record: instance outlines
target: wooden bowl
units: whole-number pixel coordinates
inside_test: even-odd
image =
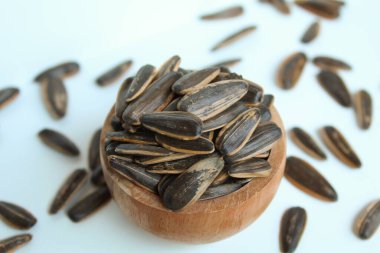
[[[199,201],[181,211],[176,212],[169,210],[163,206],[158,196],[138,186],[111,170],[104,149],[106,132],[111,129],[110,124],[112,117],[114,114],[114,109],[111,110],[106,119],[102,130],[101,139],[100,150],[105,179],[114,199],[124,213],[140,227],[158,236],[168,239],[190,243],[209,243],[223,239],[237,233],[245,228],[258,218],[264,211],[270,203],[274,196],[277,190],[284,172],[286,156],[286,140],[284,126],[277,111],[272,107],[272,113],[273,121],[279,125],[283,133],[282,137],[273,148],[269,157],[269,161],[273,168],[271,175],[265,178],[259,178],[255,179],[234,193],[218,198],[211,200]]]

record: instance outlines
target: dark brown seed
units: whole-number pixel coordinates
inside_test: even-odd
[[[248,90],[247,94],[243,97],[241,101],[245,103],[246,105],[250,106],[259,105],[263,98],[263,91],[262,87],[257,84],[254,83],[246,80],[246,81],[248,85]]]
[[[149,165],[161,163],[178,160],[180,159],[184,159],[196,155],[194,154],[175,153],[167,156],[157,157],[151,157],[153,156],[148,157],[148,156],[140,158],[136,158],[135,161],[140,164],[145,165]]]
[[[130,84],[125,96],[126,102],[130,102],[140,96],[152,82],[156,74],[156,69],[154,66],[147,64],[149,65],[142,66],[137,73],[133,80],[131,84]]]
[[[272,119],[272,115],[269,108],[265,106],[264,106],[261,104],[257,105],[252,107],[255,108],[259,110],[260,112],[261,117],[260,120],[260,124],[262,124],[266,122],[271,120]]]
[[[203,122],[203,132],[206,132],[218,129],[223,127],[243,112],[249,109],[248,108],[245,104],[244,104],[239,101],[231,106],[229,108],[213,117]]]
[[[106,136],[109,140],[121,142],[131,143],[138,144],[157,145],[157,143],[153,134],[149,132],[143,132],[129,133],[125,131],[120,131],[116,132],[107,132]]]
[[[227,170],[225,165],[224,168],[222,170],[214,180],[210,186],[211,187],[223,184],[224,183],[229,179],[228,171]]]
[[[339,130],[332,126],[325,126],[320,132],[322,140],[332,153],[342,162],[348,166],[352,168],[361,168],[361,162],[359,158],[356,153],[346,139]]]
[[[177,105],[181,97],[179,97],[171,101],[168,105],[163,111],[177,111]]]
[[[318,74],[317,78],[320,84],[334,100],[344,107],[350,107],[352,103],[350,94],[344,82],[335,72],[324,70],[323,70]]]
[[[159,196],[163,197],[163,195],[165,191],[168,186],[177,176],[178,175],[170,174],[168,175],[164,175],[160,180],[157,186]]]
[[[226,47],[243,38],[247,36],[257,29],[256,28],[258,27],[255,26],[248,26],[235,32],[218,43],[211,49],[211,51],[215,51],[222,48]]]
[[[214,67],[221,68],[223,67],[228,68],[232,67],[241,62],[242,59],[240,58],[233,58],[229,59],[219,62],[213,64],[208,67]]]
[[[340,13],[340,9],[344,3],[345,2],[334,0],[295,0],[295,4],[308,11],[318,16],[328,19],[334,19],[339,17]]]
[[[101,164],[99,164],[92,172],[91,177],[91,181],[93,185],[97,186],[101,186],[106,184],[103,172],[103,169]],[[127,159],[129,158],[119,156],[120,158],[125,159],[129,161],[132,161]]]
[[[116,148],[115,150],[117,154],[135,155],[156,156],[166,156],[172,154],[173,152],[161,147],[151,145],[139,144],[119,144]]]
[[[88,174],[86,170],[84,169],[77,169],[67,178],[59,189],[51,205],[49,210],[49,214],[55,214],[67,204],[70,200],[81,188],[87,180],[88,178]]]
[[[158,174],[179,174],[183,172],[193,165],[194,164],[203,158],[205,158],[205,156],[194,156],[183,159],[177,160],[164,162],[164,163],[155,164],[148,167],[147,167],[146,171]]]
[[[119,79],[125,73],[129,70],[133,63],[130,59],[119,64],[108,70],[97,78],[96,81],[96,83],[100,86],[105,86],[111,84]]]
[[[204,193],[200,198],[199,200],[208,200],[213,199],[227,195],[232,193],[238,190],[251,181],[253,179],[249,178],[251,179],[240,179],[214,186],[210,186]]]
[[[179,64],[180,66],[181,59],[178,55],[174,55],[162,64],[158,70],[158,72],[156,76],[156,79],[158,79],[164,76],[170,72],[177,71],[179,68]]]
[[[335,58],[324,56],[318,56],[313,59],[313,64],[322,69],[323,70],[337,71],[338,70],[350,70],[352,69],[350,65],[347,63],[341,60]]]
[[[110,125],[114,131],[119,131],[123,130],[122,124],[120,119],[118,117],[114,116],[115,117],[112,117]]]
[[[308,154],[316,159],[321,160],[326,160],[327,158],[326,154],[323,151],[311,136],[306,132],[300,128],[299,127],[295,127],[291,129],[290,133],[290,137],[295,144],[301,149]]]
[[[15,204],[3,201],[0,201],[0,216],[5,222],[13,227],[20,229],[28,229],[32,227],[36,224],[37,220],[32,213],[31,213],[24,208]]]
[[[0,90],[0,109],[3,108],[10,103],[18,96],[20,92],[18,88],[10,87],[9,88],[5,88]]]
[[[284,0],[260,0],[261,2],[271,4],[275,9],[281,13],[286,14],[290,14],[290,9],[286,1]]]
[[[306,210],[301,207],[294,207],[287,210],[284,214],[281,221],[280,236],[280,241],[281,251],[287,253],[291,253],[295,251],[303,234],[307,221],[307,217]]]
[[[122,176],[125,177],[140,186],[148,190],[153,192],[157,192],[157,186],[161,178],[161,175],[152,173],[146,171],[144,166],[113,157],[109,161],[110,167]]]
[[[200,118],[203,121],[213,117],[232,106],[236,102],[246,94],[248,90],[247,85],[244,81],[238,80],[228,80],[226,81],[222,81],[211,84],[196,92],[188,94],[181,98],[177,105],[178,109],[182,111],[186,111],[194,114]]]
[[[128,104],[126,101],[126,95],[130,86],[133,81],[133,77],[129,77],[123,82],[118,91],[115,106],[115,116],[120,119],[122,116],[122,115]]]
[[[119,142],[112,142],[108,144],[106,144],[105,152],[106,150],[106,155],[108,156],[112,155],[116,155],[117,153],[115,151],[116,147],[120,144],[122,143]]]
[[[311,24],[305,32],[302,37],[301,40],[302,43],[309,43],[315,39],[319,34],[320,30],[320,22],[316,21]]]
[[[354,96],[353,103],[354,101],[354,110],[355,108],[357,122],[360,128],[365,129],[369,129],[370,126],[372,121],[372,100],[370,95],[367,91],[363,90],[359,90]]]
[[[188,112],[179,112],[165,112],[147,113],[142,115],[141,120],[142,125],[146,128],[156,133],[174,138],[184,140],[192,140],[196,139],[201,136],[202,130],[202,122],[199,118],[192,114]]]
[[[265,177],[269,176],[272,170],[272,168],[270,164],[264,159],[257,158],[253,158],[246,161],[229,165],[225,166],[228,171],[229,176],[236,178],[248,178],[261,177]]]
[[[307,58],[305,54],[301,52],[297,52],[287,57],[281,64],[277,74],[277,82],[279,87],[286,90],[290,89],[294,87],[298,81],[303,71],[305,65],[307,61]]]
[[[51,148],[59,152],[68,156],[79,156],[80,152],[76,145],[64,135],[54,130],[48,129],[42,129],[38,134],[38,135],[42,141],[44,143]]]
[[[78,63],[70,61],[71,62],[65,62],[63,63],[50,68],[44,71],[35,77],[34,81],[37,82],[42,82],[44,79],[52,77],[55,78],[64,79],[77,73],[78,72],[80,67]]]
[[[192,72],[184,76],[175,82],[172,87],[172,91],[180,95],[183,95],[194,92],[202,88],[211,82],[220,72],[220,68],[214,68],[208,68],[197,71]]]
[[[264,95],[261,104],[262,105],[265,107],[270,108],[274,102],[274,96],[270,94],[266,94],[268,95]]]
[[[71,221],[76,222],[78,222],[89,216],[91,214],[98,210],[102,207],[107,203],[108,203],[111,198],[110,192],[106,186],[101,186],[103,187],[99,187],[86,196],[80,200],[69,209],[67,213]]]
[[[21,234],[16,236],[10,237],[0,241],[0,252],[3,253],[9,253],[13,252],[20,247],[22,247],[30,241],[32,240],[32,235],[30,234]]]
[[[375,201],[365,208],[361,213],[356,221],[356,232],[360,239],[369,239],[377,230],[380,225],[380,201]]]
[[[214,152],[215,148],[213,142],[203,137],[200,137],[194,140],[180,140],[161,135],[156,135],[156,141],[160,144],[165,148],[174,152],[184,153],[189,154],[209,154]]]
[[[131,102],[127,107],[123,113],[122,117],[124,121],[130,125],[140,125],[140,118],[143,113],[148,113],[156,111],[160,109],[163,110],[170,102],[174,96],[171,90],[172,84],[180,78],[182,74],[175,72],[171,72],[158,79],[137,99]]]
[[[285,173],[285,177],[295,186],[306,193],[323,200],[330,201],[337,201],[338,197],[336,192],[329,182],[318,172],[315,168],[305,161],[299,158],[291,156],[287,158]]]
[[[257,127],[248,143],[237,153],[235,155],[225,158],[230,163],[234,163],[246,160],[255,157],[255,156],[271,149],[274,144],[281,138],[282,134],[281,129],[274,123],[266,123]]]
[[[46,108],[50,115],[54,118],[59,119],[64,117],[66,113],[68,100],[68,95],[66,89],[62,80],[54,77],[46,78],[41,82],[41,87],[42,97]]]
[[[252,134],[256,128],[260,121],[260,115],[259,110],[253,108],[246,111],[241,114],[221,129],[215,142],[219,151],[224,155],[231,156],[235,154],[241,150],[249,140]]]
[[[100,165],[100,137],[102,129],[97,129],[99,130],[96,130],[91,139],[89,147],[88,160],[89,166],[91,170],[94,170],[99,163]]]
[[[201,19],[204,20],[214,20],[227,19],[237,17],[243,14],[244,10],[242,6],[231,6],[233,7],[226,8],[222,10],[209,14],[208,14],[201,16]]]
[[[111,158],[115,158],[129,162],[134,162],[134,156],[130,155],[124,155],[110,154],[112,155],[108,155],[107,158],[109,161]],[[100,166],[101,168],[101,163],[97,168],[92,172],[95,173],[96,169],[97,171]]]
[[[207,189],[217,176],[223,168],[224,164],[223,158],[215,154],[211,156],[200,161],[196,163],[192,166],[186,171],[173,180],[166,189],[163,196],[163,202],[166,207],[172,210],[176,211],[184,208],[190,205],[199,199]]]

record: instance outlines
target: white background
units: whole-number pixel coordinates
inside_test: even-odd
[[[118,0],[98,1],[2,0],[0,12],[0,87],[14,85],[21,88],[21,95],[14,103],[0,111],[0,199],[16,202],[31,210],[38,218],[38,224],[30,230],[34,237],[33,241],[19,252],[92,252],[187,252],[279,252],[278,234],[281,215],[287,208],[300,205],[308,211],[308,223],[297,252],[380,252],[380,232],[369,241],[360,241],[352,232],[353,219],[363,206],[380,197],[380,170],[378,162],[380,137],[379,106],[380,65],[379,2],[375,0],[359,1],[348,1],[340,19],[335,21],[323,21],[320,37],[310,45],[302,45],[298,40],[308,25],[315,20],[314,16],[292,5],[291,16],[283,16],[268,6],[255,1],[203,0],[182,1],[168,0],[153,1],[143,0],[128,1]],[[119,83],[109,87],[101,88],[95,85],[94,80],[99,73],[125,59],[131,58],[135,61],[131,75],[143,64],[151,63],[157,66],[173,54],[181,54],[183,67],[198,68],[231,57],[242,57],[244,61],[233,70],[262,85],[266,92],[277,95],[275,103],[281,113],[287,128],[301,126],[319,140],[317,130],[324,125],[333,124],[342,131],[362,159],[363,167],[359,170],[348,169],[329,153],[327,162],[319,162],[308,157],[289,141],[288,154],[305,158],[319,169],[337,190],[340,199],[335,203],[328,203],[310,197],[283,180],[275,199],[264,214],[246,230],[226,240],[211,244],[194,246],[160,239],[138,228],[122,215],[116,205],[112,203],[92,217],[79,224],[72,224],[63,212],[51,217],[47,213],[48,207],[57,189],[67,175],[77,167],[87,167],[87,148],[92,134],[101,124],[115,97]],[[325,54],[344,59],[353,65],[353,71],[341,73],[352,93],[363,87],[371,93],[374,100],[374,123],[369,131],[360,130],[356,125],[353,110],[341,107],[326,94],[314,79],[318,71],[312,64],[308,64],[296,88],[290,91],[282,91],[274,84],[274,75],[280,60],[298,50],[302,50],[311,58],[316,55]],[[65,81],[69,95],[68,115],[58,122],[51,119],[42,104],[38,85],[31,81],[40,70],[65,60],[77,60],[82,66],[79,74]],[[81,150],[80,158],[68,158],[52,151],[40,143],[35,134],[44,127],[60,130],[76,141]],[[253,23],[259,27],[254,34],[230,47],[212,53],[208,50],[218,41],[236,30]],[[201,14],[223,8],[235,4],[242,4],[246,13],[238,18],[226,21],[202,22],[197,18]],[[0,224],[0,238],[4,238],[21,232]]]

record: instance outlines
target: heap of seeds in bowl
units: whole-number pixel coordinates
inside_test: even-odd
[[[256,177],[268,177],[273,169],[267,160],[272,147],[282,137],[281,129],[271,121],[270,107],[273,101],[273,95],[264,95],[261,87],[224,67],[211,67],[194,71],[179,68],[180,58],[174,55],[157,69],[151,65],[142,66],[134,77],[127,78],[120,87],[115,105],[115,114],[111,123],[113,131],[106,133],[106,152],[110,168],[119,174],[147,190],[159,195],[165,207],[172,210],[180,210],[195,202],[217,198],[235,192]]]

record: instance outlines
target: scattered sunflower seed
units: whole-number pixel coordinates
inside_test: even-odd
[[[334,72],[326,70],[322,70],[318,75],[317,78],[320,84],[329,95],[338,103],[344,107],[350,107],[352,103],[351,100],[351,96],[343,80]]]
[[[301,42],[304,43],[309,43],[311,42],[319,35],[320,31],[320,22],[318,21],[314,22],[313,22],[307,29],[303,35],[301,39]]]
[[[326,160],[327,158],[326,154],[323,151],[311,136],[306,132],[300,128],[299,127],[295,127],[291,129],[290,133],[290,137],[295,144],[302,150],[314,158],[320,160]]]
[[[212,13],[201,16],[201,19],[204,20],[214,20],[227,19],[237,17],[242,15],[244,11],[243,7],[241,6],[231,6],[233,7],[226,8],[222,10]]]
[[[307,61],[307,58],[305,54],[301,52],[297,52],[287,57],[281,64],[277,74],[277,82],[280,88],[287,90],[293,88],[296,84],[298,81],[302,73],[304,68]]]
[[[359,90],[354,96],[353,100],[354,110],[355,108],[357,122],[360,128],[365,129],[369,129],[370,126],[372,121],[372,100],[370,95],[367,91],[363,90]]]
[[[0,216],[5,222],[13,227],[20,229],[28,229],[32,227],[36,224],[37,220],[32,213],[27,210],[24,208],[15,204],[3,201],[0,201]]]
[[[103,172],[103,168],[101,164],[98,164],[94,170],[92,171],[91,176],[91,181],[93,185],[97,186],[101,186],[106,184]],[[120,158],[128,161],[132,161],[127,158],[129,157],[124,157],[118,156]]]
[[[208,67],[215,67],[220,68],[225,67],[223,68],[228,68],[232,67],[241,62],[242,59],[240,58],[232,58],[230,59],[224,60],[213,64]]]
[[[20,247],[21,247],[25,246],[28,242],[32,240],[32,235],[30,234],[22,234],[14,236],[13,236],[0,241],[0,252],[3,253],[9,253],[13,252]]]
[[[344,4],[344,2],[336,0],[295,0],[295,4],[308,11],[318,16],[328,19],[335,19],[339,17],[340,15],[340,10],[341,8]]]
[[[108,70],[97,78],[96,81],[96,83],[100,86],[105,86],[111,84],[116,81],[125,73],[129,70],[132,65],[133,62],[131,60],[127,60],[123,62],[122,62]]]
[[[0,90],[0,109],[3,108],[10,103],[18,96],[20,92],[18,88],[12,87],[8,87],[10,88],[5,88]]]
[[[271,5],[278,11],[283,14],[287,14],[286,15],[290,14],[290,9],[288,3],[284,0],[260,0],[260,2],[267,3]]]
[[[38,75],[35,77],[34,81],[37,82],[42,82],[44,79],[54,77],[52,78],[64,79],[75,74],[79,71],[80,67],[78,63],[77,62],[69,61],[70,62],[65,62],[50,68],[42,72]]]
[[[257,29],[257,27],[255,26],[248,26],[235,32],[231,35],[227,37],[221,41],[216,44],[211,50],[211,51],[215,51],[228,46],[241,39],[247,36]]]
[[[357,235],[362,239],[369,239],[376,231],[380,225],[380,201],[375,201],[365,208],[360,214],[357,220],[356,221],[355,227]]]
[[[287,253],[291,253],[295,251],[303,234],[307,221],[307,217],[306,210],[301,207],[294,207],[288,209],[283,215],[281,222],[280,235],[280,241],[281,251]]]
[[[350,70],[352,69],[351,66],[347,63],[341,60],[334,58],[326,56],[318,56],[313,59],[313,64],[323,70],[337,71],[338,70]]]
[[[43,100],[46,108],[49,113],[53,118],[57,119],[61,119],[66,115],[68,99],[68,95],[64,84],[62,80],[54,77],[46,78],[41,82],[41,91]]]
[[[89,168],[92,170],[94,170],[99,163],[100,165],[100,140],[101,130],[103,129],[100,129],[96,130],[91,139],[91,141],[89,147],[88,158]]]
[[[68,156],[73,156],[71,157],[79,156],[80,152],[76,145],[69,139],[67,137],[60,133],[54,130],[48,129],[42,129],[38,134],[38,135],[42,141],[44,143],[51,148],[59,152]]]

